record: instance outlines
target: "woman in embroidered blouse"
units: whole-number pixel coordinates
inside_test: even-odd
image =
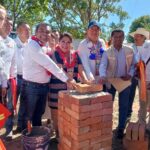
[[[63,69],[70,78],[72,78],[77,81],[78,79],[78,72],[84,83],[85,83],[89,82],[88,81],[82,66],[81,61],[77,53],[77,51],[73,50],[72,49],[72,36],[68,33],[62,33],[64,34],[60,35],[59,42],[57,46],[56,47],[55,51],[52,56],[52,58],[59,67]],[[73,88],[65,83],[64,83],[54,76],[52,75],[50,83],[50,87],[49,96],[50,94],[49,102],[49,106],[51,109],[51,113],[53,121],[54,127],[57,133],[58,128],[57,125],[57,117],[58,99],[58,92],[62,90],[72,89]]]

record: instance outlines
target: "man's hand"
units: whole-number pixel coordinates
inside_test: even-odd
[[[75,88],[73,87],[76,87],[76,81],[74,79],[70,79],[70,77],[67,81],[67,88],[71,90]]]
[[[99,83],[102,84],[106,83],[107,82],[107,78],[105,77],[100,77],[99,79]]]
[[[125,81],[132,79],[131,78],[131,76],[129,75],[125,75],[127,76],[122,76],[121,79]]]

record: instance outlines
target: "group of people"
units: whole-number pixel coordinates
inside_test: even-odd
[[[17,33],[17,38],[14,40],[9,37],[9,35],[12,29],[12,20],[7,17],[6,9],[0,5],[0,71],[1,103],[6,103],[7,108],[12,112],[11,116],[7,119],[6,126],[6,137],[11,138],[13,134],[20,132],[27,127],[27,122],[30,121],[33,126],[41,126],[42,115],[44,115],[47,98],[48,100],[52,118],[56,132],[58,134],[58,126],[57,122],[58,110],[58,92],[62,90],[73,89],[78,81],[87,84],[92,84],[99,83],[103,84],[104,90],[112,94],[113,101],[117,90],[109,80],[111,78],[118,78],[124,81],[131,81],[131,84],[119,93],[119,118],[116,137],[121,139],[123,136],[127,121],[131,118],[133,101],[134,99],[136,87],[138,86],[138,81],[136,65],[141,59],[145,64],[147,91],[147,100],[145,101],[140,100],[139,123],[143,123],[146,124],[146,119],[147,109],[149,105],[150,97],[150,52],[149,54],[150,47],[150,43],[144,41],[149,38],[149,32],[142,28],[139,28],[134,32],[130,34],[134,39],[134,43],[132,47],[123,44],[125,35],[123,30],[117,29],[112,31],[111,36],[111,44],[106,51],[106,46],[104,40],[99,38],[101,31],[100,27],[97,21],[93,20],[90,21],[87,27],[85,39],[81,41],[77,50],[73,50],[73,39],[71,34],[66,32],[61,34],[56,31],[52,31],[50,26],[45,23],[39,23],[36,27],[34,36],[30,36],[30,26],[25,22],[21,22],[18,24],[16,29]],[[12,133],[13,126],[14,108],[11,81],[15,79],[17,80],[17,98],[20,102],[18,113],[17,129]],[[147,127],[150,129],[150,119]]]

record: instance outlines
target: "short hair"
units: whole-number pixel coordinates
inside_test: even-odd
[[[29,24],[26,22],[21,21],[21,23],[20,21],[17,25],[17,30],[20,26],[24,25],[28,24],[27,25]]]
[[[51,30],[51,28],[50,25],[46,23],[42,22],[43,23],[39,23],[36,27],[35,29],[35,33],[36,33],[41,25],[49,26]]]
[[[63,37],[68,37],[70,40],[72,44],[73,39],[71,34],[67,32],[63,32],[65,33],[60,34],[59,40],[60,42]]]
[[[116,29],[111,32],[111,36],[112,38],[115,33],[120,33],[120,31],[123,35],[124,37],[124,31],[121,29]]]

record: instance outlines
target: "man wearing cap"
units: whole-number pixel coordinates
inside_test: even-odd
[[[135,31],[131,33],[130,32],[130,37],[131,35],[134,39],[134,44],[132,45],[134,52],[135,62],[136,64],[139,60],[139,53],[141,53],[144,48],[145,50],[145,43],[146,45],[145,40],[148,39],[149,39],[149,32],[143,28],[137,28],[136,31]],[[130,120],[132,112],[132,107],[135,95],[136,88],[138,84],[138,79],[139,78],[135,77],[136,73],[135,71],[135,74],[132,79],[131,89],[129,97],[129,103],[128,116],[127,114],[128,120]]]
[[[103,53],[105,49],[105,44],[104,40],[99,38],[99,37],[101,30],[98,22],[94,20],[91,20],[89,23],[87,30],[86,39],[82,40],[79,45],[78,49],[79,55],[80,57],[84,68],[87,76],[88,78],[91,82],[95,82],[97,77],[99,76],[99,67],[101,58]]]
[[[142,124],[146,124],[146,118],[147,110],[149,106],[150,102],[150,43],[144,41],[147,39],[148,41],[149,37],[149,32],[143,28],[138,28],[134,33],[133,31],[130,35],[134,38],[135,43],[134,48],[136,55],[136,62],[140,62],[138,61],[141,60],[145,63],[145,67],[146,83],[147,87],[146,88],[146,93],[147,97],[146,98],[146,102],[141,100],[140,98],[140,102],[139,117],[138,115],[139,119],[139,123]],[[149,119],[147,128],[150,133],[150,113],[149,115]]]
[[[122,139],[124,134],[124,130],[126,125],[126,121],[128,109],[129,96],[130,92],[130,86],[131,85],[127,84],[125,88],[119,91],[119,88],[117,89],[115,85],[121,85],[122,83],[129,83],[129,81],[133,75],[134,71],[133,56],[133,49],[130,47],[123,45],[124,37],[124,33],[122,30],[118,29],[115,30],[111,32],[111,40],[112,44],[108,50],[103,54],[101,62],[99,72],[100,70],[100,82],[104,84],[105,82],[107,90],[113,96],[113,100],[114,100],[115,94],[117,90],[118,90],[119,94],[119,118],[116,137],[119,139]],[[115,84],[114,84],[110,81],[118,79],[117,80]]]

